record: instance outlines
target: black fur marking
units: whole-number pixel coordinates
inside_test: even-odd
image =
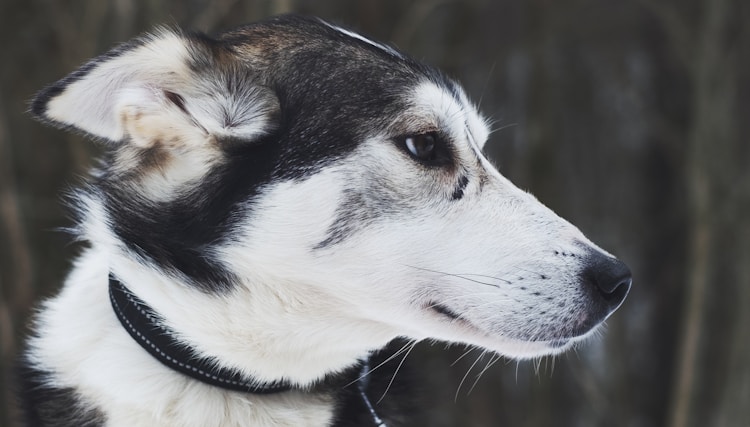
[[[282,31],[307,42],[305,48],[293,53],[281,53],[269,70],[262,70],[280,105],[276,131],[258,141],[240,141],[224,144],[227,162],[210,173],[198,187],[186,191],[168,203],[156,203],[134,196],[132,189],[123,189],[118,181],[101,183],[117,235],[138,255],[190,279],[206,291],[229,289],[234,279],[233,274],[210,253],[215,244],[231,240],[235,228],[252,213],[253,201],[271,181],[303,179],[348,154],[365,138],[380,130],[384,130],[407,104],[398,88],[412,87],[426,77],[439,80],[440,73],[405,57],[400,59],[367,44],[340,37],[340,33],[316,21],[295,17],[272,20],[273,25],[293,23],[294,27],[284,27]],[[343,240],[351,228],[343,224],[332,232],[331,237],[317,246],[324,247]],[[253,39],[226,36],[216,43],[253,43]],[[269,31],[259,24],[244,29],[261,33]],[[302,211],[289,215],[305,215]]]
[[[464,191],[467,186],[469,182],[469,178],[465,175],[462,175],[459,179],[458,184],[455,189],[451,197],[453,201],[454,200],[460,200],[464,195]]]
[[[24,359],[19,362],[16,375],[23,418],[23,425],[30,427],[42,427],[46,426],[65,427],[102,427],[105,422],[105,417],[100,411],[86,404],[73,388],[59,388],[49,385],[51,374],[33,367],[31,363]]]
[[[23,425],[30,427],[99,427],[105,426],[106,418],[102,412],[86,404],[73,388],[57,388],[47,385],[50,373],[35,368],[25,360],[20,363],[16,372],[19,389],[19,397],[23,414]],[[365,393],[373,405],[378,416],[390,427],[406,426],[413,425],[410,415],[418,413],[414,390],[414,384],[408,364],[400,366],[401,360],[397,358],[384,362],[407,343],[401,340],[396,340],[370,357],[369,362],[370,369],[378,367],[367,374]],[[308,392],[331,395],[336,404],[333,427],[359,427],[376,426],[361,394],[359,380],[362,373],[362,365],[358,364],[343,371],[328,375]],[[391,380],[397,369],[398,374],[391,385]]]
[[[270,179],[279,155],[279,147],[273,140],[273,135],[253,144],[227,143],[228,162],[210,173],[198,187],[189,190],[168,202],[154,202],[139,196],[129,188],[121,188],[118,182],[103,181],[99,185],[104,188],[101,193],[106,200],[114,231],[130,250],[148,262],[153,262],[186,278],[205,291],[220,291],[230,289],[235,280],[234,274],[211,253],[214,246],[231,238],[234,222],[243,216],[243,211]]]
[[[420,395],[419,390],[415,390],[416,382],[413,377],[408,360],[399,368],[402,358],[396,356],[389,361],[385,362],[408,343],[402,340],[395,340],[383,349],[375,353],[370,357],[369,364],[371,371],[366,377],[367,387],[365,391],[377,414],[388,427],[411,426],[415,425],[414,415],[419,413],[419,403],[416,397]],[[337,406],[332,427],[376,427],[373,419],[360,393],[359,385],[356,381],[361,375],[358,365],[357,370],[350,370],[336,378],[328,378],[325,383],[341,385],[333,388]],[[394,382],[389,384],[392,378]]]
[[[133,178],[143,173],[161,173],[156,162],[170,153],[142,152],[150,163],[123,174],[113,155],[106,170],[91,185],[91,192],[103,201],[115,234],[142,262],[158,266],[208,292],[221,292],[231,288],[236,279],[231,270],[220,262],[214,251],[217,246],[231,241],[237,228],[251,220],[256,199],[271,182],[304,179],[352,152],[366,137],[388,131],[395,118],[410,105],[404,94],[424,80],[430,80],[457,94],[457,85],[441,73],[404,55],[399,56],[343,34],[314,19],[292,16],[283,16],[227,32],[214,39],[198,34],[181,34],[190,52],[189,64],[197,79],[204,81],[226,81],[232,94],[239,90],[261,89],[276,97],[279,111],[267,112],[274,131],[253,141],[217,141],[225,159],[197,183],[177,189],[173,198],[166,202],[153,201],[141,192]],[[71,83],[84,77],[99,64],[150,41],[150,37],[143,37],[90,61],[79,70],[41,92],[32,105],[33,113],[44,119],[47,102]],[[352,228],[343,222],[320,247],[342,241]],[[178,93],[166,92],[167,99],[184,110],[185,101]],[[288,215],[304,215],[304,212],[289,212]],[[249,45],[253,54],[244,53]],[[224,120],[231,126],[231,116]]]
[[[178,107],[182,112],[187,113],[186,107],[185,106],[185,102],[184,98],[180,95],[176,93],[169,91],[164,91],[164,94],[168,100]]]
[[[247,72],[248,80],[230,82],[239,85],[261,85],[277,97],[280,109],[272,119],[277,123],[272,133],[251,141],[217,141],[225,159],[196,184],[182,187],[168,203],[149,200],[134,183],[133,174],[142,173],[141,169],[124,174],[115,167],[113,154],[104,170],[95,176],[86,197],[102,200],[114,233],[141,262],[160,266],[172,273],[190,280],[195,286],[207,292],[218,292],[230,289],[236,277],[213,252],[221,244],[231,241],[238,227],[251,221],[256,201],[270,183],[285,180],[302,180],[353,151],[366,136],[387,130],[396,115],[409,105],[402,94],[426,78],[449,89],[457,97],[457,85],[439,72],[405,56],[401,57],[342,34],[312,19],[288,16],[248,26],[212,39],[202,35],[184,35],[187,43],[198,43],[190,51],[193,58],[190,65],[195,74],[226,72],[228,52],[239,52],[242,45],[261,45],[264,58],[243,58],[230,66],[253,68]],[[98,409],[88,407],[73,388],[53,388],[45,381],[51,374],[25,364],[19,372],[27,421],[33,426],[93,427],[102,426],[106,418]],[[402,367],[394,384],[388,384],[400,359],[396,358],[369,374],[368,396],[374,401],[385,395],[384,400],[376,405],[376,411],[389,427],[414,424],[400,418],[416,412],[404,389],[409,377]],[[310,391],[330,393],[338,403],[334,425],[338,427],[372,425],[372,419],[358,389],[359,366],[331,376]],[[151,39],[145,37],[123,45],[87,63],[77,71],[40,92],[31,105],[31,112],[42,120],[66,128],[71,127],[46,118],[47,103],[72,83],[86,76],[101,63],[124,54]],[[393,210],[388,191],[380,191],[377,200],[362,200],[362,194],[351,195],[349,212],[365,206],[365,221]],[[146,150],[139,154],[148,168],[157,169],[162,159],[172,154],[154,150]],[[347,237],[353,224],[343,222],[327,244],[333,244]],[[371,367],[377,366],[395,352],[393,346],[372,357]],[[185,102],[178,94],[166,93],[169,100],[184,110]],[[375,188],[388,186],[376,177],[367,184]],[[214,61],[203,55],[225,55]],[[302,215],[306,212],[289,212],[288,215]]]
[[[345,190],[345,200],[339,207],[336,219],[329,229],[326,239],[314,246],[313,249],[324,249],[346,240],[351,235],[358,229],[367,226],[372,220],[372,216],[377,215],[377,211],[368,208],[367,203],[362,195],[352,190]]]

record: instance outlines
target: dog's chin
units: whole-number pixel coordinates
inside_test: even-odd
[[[565,338],[546,341],[529,341],[505,338],[505,337],[493,340],[494,342],[487,344],[483,343],[482,346],[512,359],[521,360],[532,359],[545,356],[554,356],[568,351],[587,338],[589,334],[572,338]]]
[[[429,308],[450,322],[450,328],[464,336],[464,339],[459,339],[458,341],[479,346],[498,353],[510,358],[521,360],[560,354],[572,348],[577,344],[591,337],[599,327],[599,324],[577,336],[555,338],[547,340],[528,340],[489,332],[464,317],[459,315],[447,307],[432,303]]]
[[[572,348],[578,340],[578,338],[570,339],[563,339],[547,341],[527,341],[501,337],[493,339],[491,343],[482,343],[484,347],[494,351],[508,358],[519,360],[531,359],[540,357],[560,354]]]

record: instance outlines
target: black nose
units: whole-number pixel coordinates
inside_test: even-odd
[[[613,311],[619,307],[626,297],[631,286],[632,280],[631,270],[622,262],[614,258],[600,253],[590,255],[588,260],[584,275],[589,283],[593,284],[598,294],[603,300],[609,312]]]

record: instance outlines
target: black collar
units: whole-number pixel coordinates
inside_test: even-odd
[[[266,383],[243,375],[237,371],[217,366],[216,362],[209,358],[200,356],[186,343],[179,341],[176,333],[164,325],[163,319],[150,307],[136,296],[110,273],[109,280],[109,293],[112,306],[118,320],[136,342],[164,365],[201,382],[229,390],[260,394],[269,394],[293,390],[292,385],[285,381]],[[386,427],[385,423],[380,419],[368,397],[366,391],[368,385],[370,369],[369,361],[365,360],[359,369],[358,388],[358,393],[366,408],[374,425],[378,427]]]
[[[287,382],[264,382],[243,375],[235,370],[219,367],[213,359],[198,355],[187,343],[178,340],[175,332],[165,326],[159,315],[150,307],[136,296],[110,273],[109,282],[109,293],[112,306],[119,321],[135,341],[155,358],[168,367],[202,382],[229,390],[263,394],[276,393],[291,390],[292,386]]]

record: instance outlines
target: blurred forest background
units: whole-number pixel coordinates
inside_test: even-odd
[[[36,300],[55,292],[78,249],[59,228],[70,225],[59,194],[83,176],[97,154],[96,144],[34,122],[26,112],[28,101],[37,90],[69,73],[87,59],[158,24],[175,24],[209,33],[279,13],[291,11],[322,16],[394,45],[456,77],[496,125],[487,149],[504,174],[582,229],[591,239],[626,261],[634,271],[634,286],[624,306],[609,320],[605,333],[570,354],[536,363],[498,363],[486,372],[469,394],[470,386],[490,358],[475,351],[455,362],[466,350],[423,343],[411,354],[422,386],[420,397],[430,405],[421,417],[425,426],[670,426],[750,426],[750,78],[750,3],[739,0],[398,0],[336,1],[272,0],[168,1],[104,0],[99,1],[3,0],[0,4],[0,373],[0,426],[14,426],[9,370]]]

